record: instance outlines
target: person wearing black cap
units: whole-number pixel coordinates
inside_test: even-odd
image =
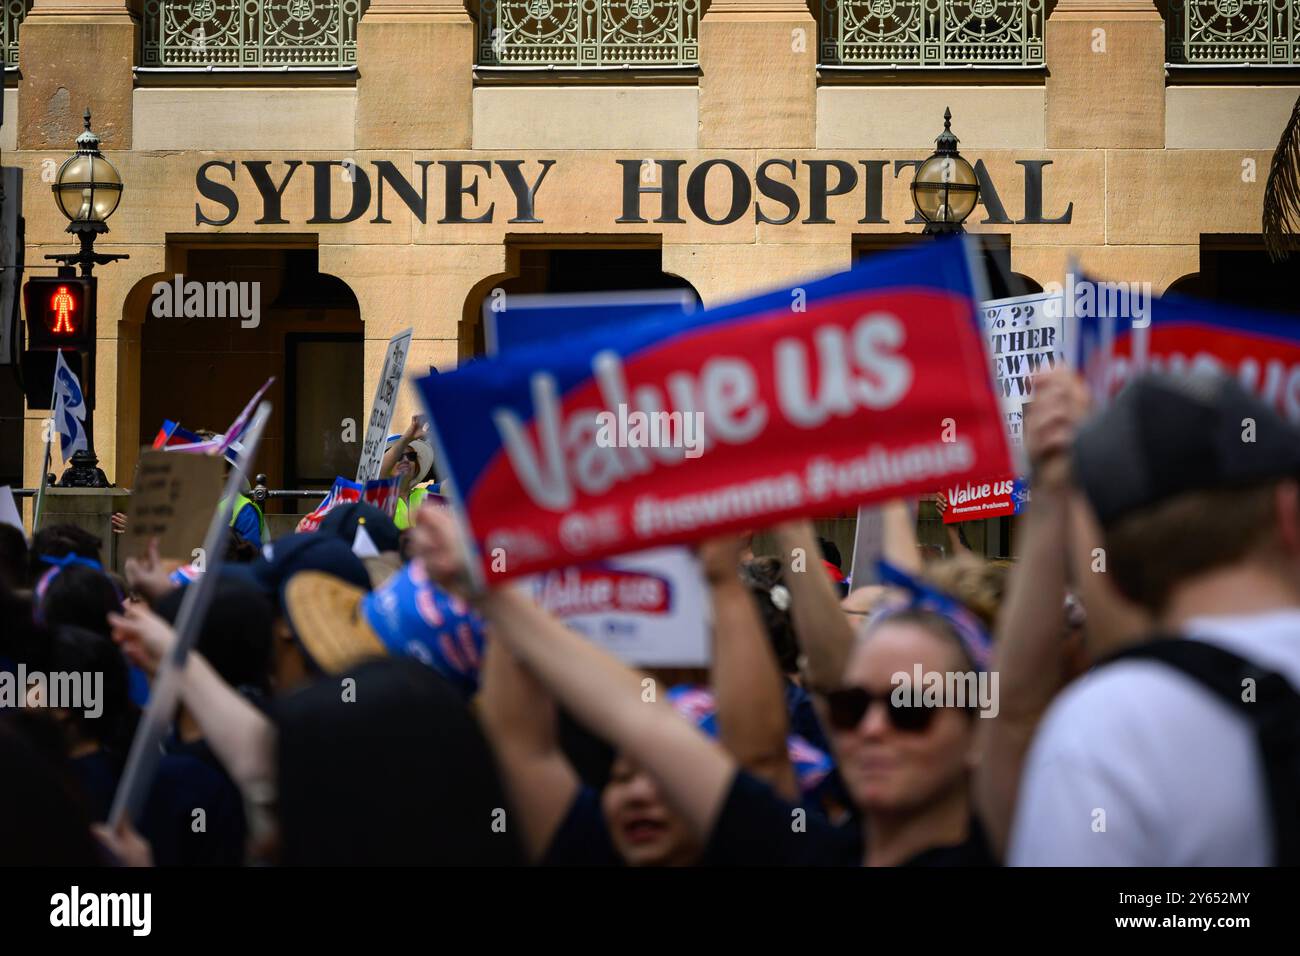
[[[1259,718],[1299,704],[1293,690],[1300,680],[1300,431],[1225,375],[1192,372],[1176,375],[1146,373],[1133,380],[1110,407],[1083,424],[1074,440],[1073,473],[1104,531],[1103,564],[1093,563],[1158,623],[1152,641],[1121,652],[1057,696],[1038,729],[1021,783],[1009,849],[1009,862],[1024,865],[1265,865],[1290,858],[1297,846],[1297,807],[1282,808],[1276,785],[1295,771],[1277,751],[1265,762]]]

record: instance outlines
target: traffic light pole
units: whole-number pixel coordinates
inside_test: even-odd
[[[78,267],[82,278],[93,278],[93,267],[129,258],[128,254],[110,254],[96,253],[93,248],[96,236],[108,230],[102,222],[86,223],[74,222],[68,231],[78,235],[81,247],[77,253],[48,254],[43,258],[60,263],[59,273],[61,277],[72,278],[74,267]],[[83,373],[86,381],[82,383],[83,393],[93,397],[96,384],[94,345],[98,332],[97,296],[92,298],[89,320],[92,334],[92,348],[81,353]],[[85,423],[87,446],[85,450],[85,475],[80,475],[80,464],[73,464],[74,484],[92,480],[97,469],[93,467],[97,459],[94,455],[93,413],[88,415]],[[46,483],[49,465],[50,443],[47,440],[41,487]],[[84,454],[79,451],[74,458]],[[35,509],[39,511],[39,501]]]

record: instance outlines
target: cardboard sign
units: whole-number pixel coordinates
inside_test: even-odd
[[[491,294],[484,300],[483,315],[487,353],[493,355],[545,342],[549,339],[581,333],[599,325],[616,326],[661,310],[671,314],[688,315],[696,310],[695,298],[686,289],[541,295]]]
[[[367,428],[355,481],[364,484],[379,477],[389,428],[411,341],[413,330],[408,328],[390,338],[368,420]]]
[[[144,449],[141,454],[128,506],[127,527],[123,537],[123,553],[127,558],[146,555],[151,537],[159,537],[159,557],[191,562],[194,550],[202,546],[213,508],[221,495],[224,464],[220,457],[209,455],[175,454],[160,450]]]
[[[666,547],[531,576],[522,582],[537,602],[572,628],[627,662],[639,666],[707,667],[710,657],[711,602],[699,564],[689,549]]]
[[[450,475],[472,533],[472,570],[483,579],[501,579],[929,490],[938,484],[1006,473],[1011,467],[1006,435],[990,376],[990,364],[976,309],[974,281],[964,244],[949,240],[870,260],[845,273],[685,317],[652,318],[483,360],[420,381],[443,473]],[[952,436],[942,434],[945,418],[961,423]]]

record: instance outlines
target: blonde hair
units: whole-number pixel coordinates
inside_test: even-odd
[[[927,583],[953,597],[978,617],[989,631],[993,630],[1005,591],[1007,578],[1013,562],[1004,560],[986,561],[971,555],[963,555],[928,564],[920,575]]]

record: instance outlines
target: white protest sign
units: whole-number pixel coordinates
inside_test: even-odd
[[[367,429],[355,481],[363,483],[379,478],[389,428],[411,341],[413,330],[409,328],[390,338],[368,420]]]
[[[683,547],[666,547],[530,576],[520,583],[535,600],[573,629],[626,662],[638,666],[704,667],[710,662],[711,602],[699,564],[692,551]]]
[[[1011,442],[1015,446],[1021,445],[1024,407],[1031,399],[1033,375],[1053,368],[1063,359],[1062,336],[1063,293],[1038,293],[983,302],[981,310],[995,367],[995,386],[1006,422]]]
[[[0,489],[0,524],[7,524],[17,528],[20,532],[24,531],[22,520],[11,488],[4,484]]]

